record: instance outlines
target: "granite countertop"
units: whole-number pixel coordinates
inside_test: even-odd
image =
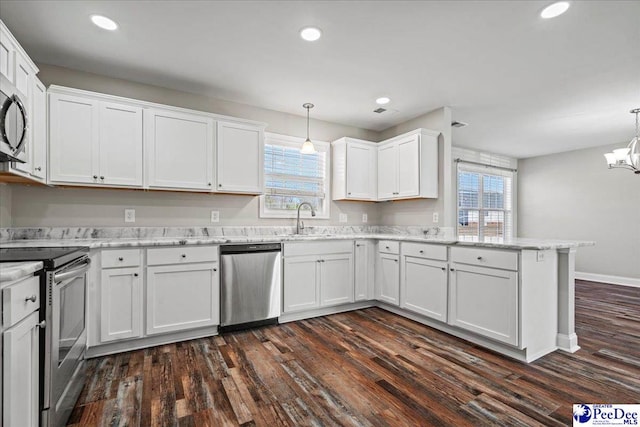
[[[12,281],[28,276],[29,276],[43,268],[43,263],[39,261],[29,261],[25,262],[16,262],[0,263],[0,283]]]
[[[33,239],[5,241],[0,243],[0,247],[67,246],[85,246],[92,249],[103,248],[138,247],[188,245],[206,245],[244,243],[277,242],[300,242],[334,240],[370,239],[404,241],[437,244],[519,250],[527,249],[534,250],[567,249],[594,245],[594,242],[585,241],[553,240],[522,238],[507,239],[499,241],[492,241],[474,242],[442,237],[426,237],[408,234],[376,233],[347,233],[343,234],[319,234],[297,235],[291,234],[277,235],[211,236],[173,237],[110,238],[82,239]]]

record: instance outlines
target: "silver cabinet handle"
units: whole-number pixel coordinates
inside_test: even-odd
[[[120,261],[123,261],[125,259],[122,257],[118,257],[119,262]]]
[[[134,273],[133,275],[134,277],[138,277],[140,275],[138,273]]]
[[[183,258],[186,258],[186,254],[181,254],[182,259]]]
[[[453,271],[451,272],[455,271],[452,267],[450,270],[451,271]]]
[[[100,179],[103,180],[106,178],[104,176],[100,176]]]
[[[446,268],[444,267],[441,268],[442,271],[446,271]]]
[[[222,186],[221,182],[220,184],[218,184],[219,187],[223,187]]]
[[[389,246],[385,246],[386,249],[390,249],[390,247]]]
[[[478,256],[477,259],[477,260],[481,260],[484,258],[482,256]]]
[[[40,171],[41,171],[41,167],[36,167],[35,170]]]
[[[97,179],[99,177],[97,175],[93,175],[93,179]]]
[[[208,186],[212,186],[212,183],[210,182],[209,181]]]
[[[37,324],[36,327],[38,327],[42,329],[45,329],[46,327],[46,322],[47,321],[43,320]]]
[[[213,271],[216,272],[217,272],[217,268],[214,268]]]
[[[34,295],[25,298],[25,302],[36,302],[37,298],[37,297],[34,293]]]
[[[420,254],[424,254],[424,251],[422,250],[419,251]]]

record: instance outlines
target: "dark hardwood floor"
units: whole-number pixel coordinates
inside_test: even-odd
[[[572,403],[640,403],[640,289],[578,281],[576,288],[576,322],[581,350],[573,354],[556,352],[529,364],[518,362],[377,308],[368,309],[120,354],[91,360],[88,381],[69,421],[69,425],[165,426],[286,426],[311,425],[386,426],[571,425]]]

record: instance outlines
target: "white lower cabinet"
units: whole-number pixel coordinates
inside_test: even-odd
[[[319,307],[319,281],[317,280],[319,265],[317,257],[313,256],[302,256],[286,257],[284,261],[284,302],[283,311],[284,313],[313,309]]]
[[[379,253],[376,265],[377,269],[376,276],[376,299],[394,305],[399,305],[399,259],[401,257],[397,254],[383,253]]]
[[[142,337],[142,298],[143,292],[142,267],[136,267],[103,269],[101,274],[100,309],[101,313],[100,332],[100,342],[108,342],[121,339]]]
[[[518,345],[518,275],[517,271],[512,271],[455,263],[451,264],[450,275],[449,324],[510,345]]]
[[[8,284],[2,291],[2,324],[4,328],[1,347],[2,359],[3,387],[1,395],[2,425],[7,426],[35,427],[39,425],[38,409],[39,405],[39,324],[39,313],[38,308],[40,303],[39,288],[39,277],[31,277],[19,280],[14,284]]]
[[[347,303],[354,301],[353,258],[353,254],[339,254],[335,255],[323,255],[320,261],[320,283],[321,307],[329,306]]]
[[[344,241],[342,242],[300,243],[285,244],[284,269],[284,289],[283,312],[288,313],[309,310],[321,307],[329,307],[354,301],[354,282],[353,241]]]
[[[354,261],[355,267],[355,301],[370,300],[374,299],[375,295],[375,243],[370,240],[359,240],[355,242]]]
[[[408,256],[403,256],[401,280],[400,306],[406,309],[443,322],[447,322],[448,279],[447,262]]]
[[[168,332],[178,331],[219,324],[219,278],[217,262],[200,263],[147,267],[147,297],[146,301],[147,317],[146,333],[149,335]]]

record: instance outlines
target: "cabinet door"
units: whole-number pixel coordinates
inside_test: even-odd
[[[143,121],[142,108],[111,102],[101,102],[99,109],[100,133],[99,154],[100,163],[99,172],[99,180],[100,184],[134,187],[141,187],[143,183],[143,138],[142,127]]]
[[[38,79],[34,77],[32,91],[32,108],[31,125],[30,125],[32,137],[31,141],[32,143],[32,175],[41,180],[46,180],[47,172],[47,163],[46,159],[47,153],[47,121],[46,98],[46,87]]]
[[[377,182],[378,192],[378,199],[390,199],[396,197],[397,189],[397,181],[398,173],[397,169],[398,165],[397,158],[398,149],[396,144],[389,144],[378,149],[378,178]]]
[[[39,403],[38,398],[39,376],[39,330],[37,326],[39,312],[36,311],[11,328],[5,331],[3,337],[3,376],[3,426],[17,426],[34,427],[38,426],[38,409]]]
[[[256,194],[262,193],[263,189],[264,149],[264,139],[262,129],[254,126],[222,122],[218,122],[217,127],[217,190],[225,192],[236,192]]]
[[[372,241],[355,241],[355,301],[374,299],[374,268],[375,260],[374,256],[375,252],[375,246]]]
[[[49,115],[50,123],[50,148],[49,152],[50,182],[55,183],[84,183],[89,184],[98,183],[98,141],[99,137],[98,116],[98,102],[91,99],[54,93],[50,95],[50,111]]]
[[[5,27],[0,24],[0,74],[8,79],[12,83],[14,84],[15,56],[15,46],[11,40],[11,38],[5,31]]]
[[[147,319],[146,333],[150,335],[167,332],[178,331],[219,324],[219,277],[217,263],[199,263],[163,266],[147,267],[147,297],[146,301]]]
[[[292,312],[307,310],[319,307],[318,271],[320,262],[316,256],[296,256],[292,257],[285,257],[284,264],[284,303],[283,312],[287,313]]]
[[[375,200],[377,196],[376,192],[377,174],[376,160],[377,154],[376,147],[351,142],[347,144],[346,151],[347,149],[346,184],[347,198],[361,200]]]
[[[453,325],[508,344],[518,345],[518,272],[497,269],[471,266],[453,263],[450,278],[450,292],[449,323]]]
[[[397,156],[398,160],[398,165],[397,169],[398,177],[398,186],[396,196],[400,198],[418,196],[419,194],[419,184],[420,180],[419,169],[420,162],[419,149],[419,137],[414,135],[406,139],[397,142],[398,152]]]
[[[330,306],[352,302],[354,301],[354,285],[353,258],[352,254],[337,254],[335,255],[322,255],[320,262],[321,267],[320,272],[320,284],[321,306]]]
[[[121,339],[142,337],[142,318],[143,314],[142,297],[142,288],[141,267],[130,267],[132,268],[102,269],[100,299],[100,342],[107,342]]]
[[[400,306],[407,309],[446,323],[447,318],[448,278],[447,263],[408,256],[403,256],[403,262],[401,276],[401,291]]]
[[[149,187],[154,188],[203,190],[212,191],[214,120],[205,116],[155,109],[145,110],[145,148],[147,155],[146,167]]]
[[[380,253],[378,256],[376,280],[376,299],[395,305],[399,305],[399,255],[392,254]]]

